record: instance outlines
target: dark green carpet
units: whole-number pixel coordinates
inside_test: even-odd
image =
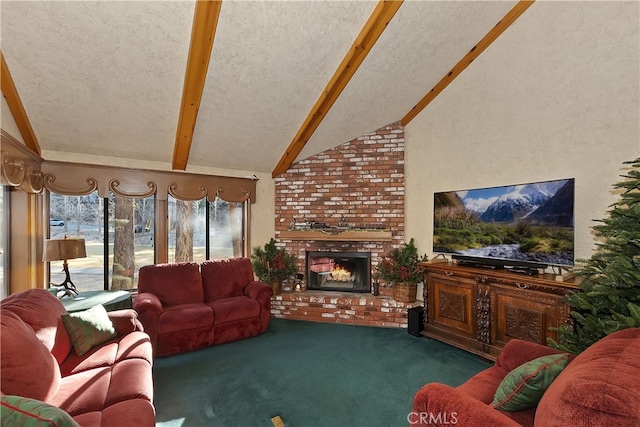
[[[270,419],[279,414],[287,427],[330,426],[405,426],[415,392],[426,383],[436,381],[456,386],[478,372],[490,366],[489,362],[471,354],[439,342],[409,335],[405,329],[392,329],[272,319],[268,332],[256,338],[230,343],[171,357],[156,359],[154,369],[155,402],[158,426],[227,426],[231,427],[256,426],[274,427]]]

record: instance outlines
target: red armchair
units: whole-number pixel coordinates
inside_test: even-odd
[[[266,331],[269,325],[271,288],[262,282],[255,281],[251,264],[249,258],[236,258],[226,260],[206,261],[200,265],[193,263],[176,263],[151,265],[140,268],[138,286],[139,295],[134,300],[133,307],[139,314],[139,318],[151,339],[156,356],[166,356],[218,344],[256,336]]]
[[[456,424],[466,426],[567,426],[571,425],[616,426],[640,426],[640,369],[640,329],[634,328],[616,332],[597,342],[573,359],[548,388],[535,408],[517,412],[496,411],[491,405],[495,393],[502,380],[511,371],[524,363],[542,356],[559,353],[558,351],[538,344],[516,339],[510,340],[503,349],[494,366],[479,373],[457,388],[437,383],[426,384],[414,396],[413,408],[408,418],[409,426],[431,426]]]

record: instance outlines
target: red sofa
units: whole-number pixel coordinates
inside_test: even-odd
[[[413,404],[413,409],[408,419],[410,426],[427,426],[450,425],[454,419],[458,425],[473,426],[640,426],[640,328],[633,328],[618,331],[602,339],[575,357],[554,380],[544,393],[536,408],[516,412],[498,411],[491,406],[496,391],[503,378],[512,370],[524,363],[542,356],[559,353],[558,351],[535,343],[514,339],[509,341],[500,354],[494,366],[479,373],[457,388],[437,383],[427,384],[416,393]]]
[[[155,426],[155,411],[152,403],[153,393],[152,370],[152,349],[149,337],[143,332],[134,310],[121,310],[108,313],[118,336],[93,348],[81,356],[77,355],[62,320],[66,310],[60,301],[48,291],[41,289],[32,289],[27,291],[11,295],[0,302],[1,334],[1,393],[5,395],[20,396],[36,400],[61,409],[70,415],[79,425],[86,426],[119,427],[124,425]]]
[[[267,330],[270,318],[270,300],[272,293],[271,287],[262,282],[255,280],[250,260],[246,258],[235,258],[226,260],[206,261],[200,265],[191,262],[160,264],[145,266],[139,270],[138,295],[134,300],[133,306],[151,339],[156,357],[165,356],[194,350],[216,344],[234,341],[259,335]]]

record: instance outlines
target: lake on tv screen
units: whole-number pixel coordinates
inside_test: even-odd
[[[574,226],[573,222],[574,190],[574,179],[567,179],[519,185],[451,192],[438,193],[434,194],[434,252],[452,253],[473,256],[535,262],[556,265],[573,265],[574,257]]]

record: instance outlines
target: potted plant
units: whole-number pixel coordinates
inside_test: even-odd
[[[427,255],[419,256],[413,237],[409,242],[404,244],[400,248],[395,248],[386,256],[380,261],[376,269],[375,278],[385,282],[390,286],[394,288],[394,299],[401,302],[412,302],[416,300],[417,292],[417,284],[423,280],[423,276],[422,269],[418,263],[427,261]]]
[[[288,253],[283,249],[277,248],[275,239],[271,238],[269,242],[262,247],[254,247],[251,257],[253,269],[258,279],[271,285],[273,290],[273,294],[276,295],[280,293],[282,288],[282,281],[291,277],[297,273],[294,256]]]

